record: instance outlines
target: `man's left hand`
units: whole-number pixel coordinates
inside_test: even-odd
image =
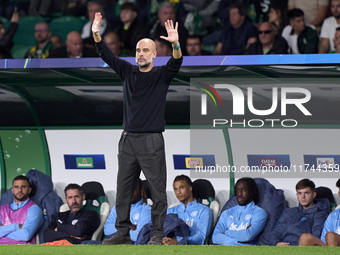
[[[165,23],[165,27],[168,35],[167,37],[163,36],[161,36],[159,37],[171,43],[177,43],[177,45],[179,40],[178,29],[178,22],[176,22],[175,28],[172,20],[167,20]]]
[[[178,241],[177,243],[177,239],[174,239],[167,237],[163,238],[162,241],[163,245],[177,245]]]

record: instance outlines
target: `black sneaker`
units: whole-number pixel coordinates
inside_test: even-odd
[[[124,235],[115,234],[114,236],[108,239],[103,240],[103,245],[112,245],[127,244],[131,244],[131,239],[129,235],[126,236]]]
[[[155,236],[153,236],[147,244],[150,245],[162,245],[162,238]]]

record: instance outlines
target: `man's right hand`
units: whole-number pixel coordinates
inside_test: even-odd
[[[92,25],[92,32],[95,33],[99,33],[100,30],[99,29],[102,19],[102,16],[100,12],[96,12],[98,13],[95,13],[95,17]]]
[[[11,18],[11,22],[13,22],[18,23],[19,21],[19,13],[18,12],[14,12]]]

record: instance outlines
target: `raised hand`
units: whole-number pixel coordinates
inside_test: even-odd
[[[96,12],[98,13],[95,13],[95,17],[92,25],[92,32],[94,33],[98,33],[100,31],[99,28],[102,20],[102,16],[100,12]]]
[[[176,24],[175,28],[172,20],[167,20],[165,23],[165,27],[168,35],[167,37],[163,36],[161,36],[159,37],[171,43],[177,43],[179,41],[178,28],[178,22],[176,22]]]

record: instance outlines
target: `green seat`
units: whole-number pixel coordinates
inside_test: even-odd
[[[30,45],[28,46],[26,45],[14,45],[11,50],[11,52],[12,58],[16,59],[20,59],[24,58],[25,53],[34,46]]]
[[[35,25],[39,22],[47,22],[48,20],[49,19],[35,16],[28,16],[26,17],[20,18],[19,23],[18,30],[17,30],[13,39],[14,44],[23,45],[35,45],[36,41],[34,35],[34,31]]]
[[[7,29],[10,24],[10,21],[6,18],[2,16],[0,16],[0,20],[3,22],[5,30]]]
[[[203,49],[210,52],[213,52],[214,48],[215,50],[216,45],[212,44],[214,45],[204,45]]]
[[[62,37],[64,43],[66,40],[67,34],[72,31],[76,31],[81,32],[84,25],[88,20],[87,20],[83,17],[68,16],[65,16],[57,18],[54,19],[49,23],[52,34],[53,35],[58,35]]]

